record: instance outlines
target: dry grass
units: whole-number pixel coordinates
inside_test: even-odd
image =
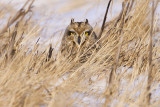
[[[150,5],[150,0],[134,0],[134,4],[129,0],[123,3],[123,9],[119,16],[112,21],[105,24],[106,28],[105,28],[99,41],[103,44],[102,45],[99,51],[94,53],[88,61],[82,64],[77,63],[76,60],[70,61],[66,59],[62,59],[60,55],[50,46],[46,47],[45,52],[42,51],[38,41],[35,44],[33,49],[28,48],[28,46],[24,44],[41,34],[41,28],[32,17],[29,17],[29,10],[31,10],[32,0],[24,5],[28,7],[23,9],[23,14],[20,12],[16,13],[7,21],[5,26],[0,29],[1,33],[0,38],[0,107],[17,107],[21,106],[28,107],[37,107],[35,106],[48,107],[83,106],[89,106],[93,107],[102,106],[116,106],[120,107],[127,106],[147,106],[158,107],[160,103],[160,41],[157,37],[159,32],[155,32],[157,28],[156,19],[151,22],[151,14],[153,10]],[[0,8],[0,19],[3,19],[7,13],[6,9]],[[152,80],[148,83],[148,77],[152,76]],[[151,95],[149,102],[147,97],[150,93]],[[153,43],[148,44],[153,38]],[[149,84],[149,88],[147,88]]]

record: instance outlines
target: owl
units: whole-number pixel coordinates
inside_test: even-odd
[[[78,61],[83,62],[85,62],[90,55],[92,54],[96,47],[95,43],[98,39],[94,31],[93,30],[92,26],[89,23],[87,18],[84,22],[74,22],[74,19],[71,19],[71,21],[69,25],[67,27],[64,33],[61,43],[60,49],[61,55],[67,58],[73,59],[77,57],[77,58],[81,59]]]

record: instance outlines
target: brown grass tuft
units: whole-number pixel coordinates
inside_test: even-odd
[[[151,12],[156,10],[151,8],[150,6],[151,0],[124,0],[122,10],[118,17],[117,17],[111,21],[104,24],[104,30],[102,30],[102,35],[99,41],[102,45],[99,51],[94,53],[88,61],[82,64],[77,63],[78,58],[73,61],[69,59],[62,59],[51,44],[43,51],[38,39],[34,44],[33,48],[27,43],[31,41],[36,37],[40,37],[43,28],[29,15],[29,11],[31,11],[34,0],[31,0],[26,2],[22,9],[13,15],[0,30],[1,31],[0,38],[0,107],[6,107],[10,106],[15,107],[21,106],[28,107],[34,107],[38,106],[45,107],[86,106],[90,106],[95,107],[100,106],[116,106],[120,107],[127,106],[151,106],[156,107],[160,105],[160,94],[158,93],[160,90],[159,86],[160,80],[160,40],[156,38],[160,32],[155,30],[158,26],[151,13]],[[9,13],[10,10],[0,9],[0,20],[4,18],[5,14]],[[23,15],[21,12],[23,9]],[[149,93],[151,96],[148,97]]]

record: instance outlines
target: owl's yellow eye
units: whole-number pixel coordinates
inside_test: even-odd
[[[69,31],[68,34],[68,36],[71,36],[72,34],[72,36],[76,34],[75,32],[71,31]]]
[[[90,35],[90,31],[86,31],[85,34],[85,35],[89,36],[87,35]]]
[[[74,35],[76,33],[72,33],[69,35]]]
[[[85,31],[85,35],[88,35],[87,31],[86,33]]]

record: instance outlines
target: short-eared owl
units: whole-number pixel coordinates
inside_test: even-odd
[[[92,26],[89,23],[87,18],[84,22],[74,22],[74,19],[71,19],[71,21],[67,28],[66,29],[62,39],[61,44],[60,51],[62,55],[68,58],[71,57],[72,59],[76,57],[76,56],[80,57],[82,57],[80,58],[84,60],[80,62],[82,62],[86,60],[88,58],[85,56],[90,56],[92,52],[90,50],[92,49],[93,51],[96,47],[96,44],[94,47],[94,44],[97,40],[98,39],[94,31],[93,30]]]

